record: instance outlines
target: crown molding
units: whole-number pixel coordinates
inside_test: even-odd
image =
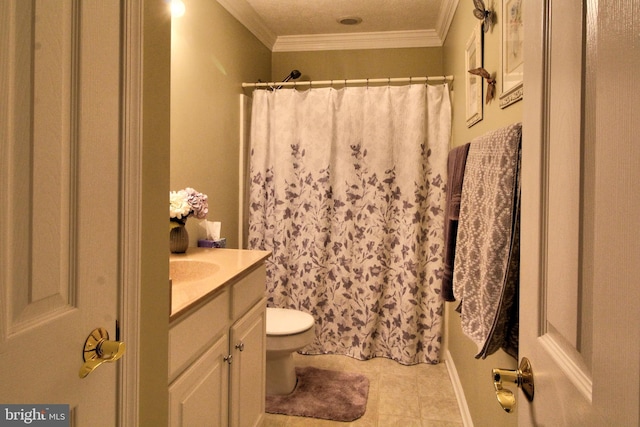
[[[279,36],[271,51],[275,52],[312,51],[327,50],[381,49],[386,48],[431,47],[442,46],[441,40],[434,30],[421,30],[419,31],[399,31],[331,34],[288,36]]]
[[[217,0],[224,8],[260,40],[263,44],[273,52],[304,51],[370,49],[425,47],[439,47],[443,45],[458,4],[458,0],[444,0],[438,18],[435,30],[400,31],[303,35],[277,36],[269,29],[261,18],[245,0]]]
[[[436,31],[441,41],[442,45],[444,45],[449,29],[454,17],[455,13],[457,9],[459,0],[443,0],[442,5],[436,26]]]
[[[262,19],[248,3],[244,0],[217,0],[220,5],[224,8],[243,25],[261,42],[268,48],[272,50],[277,38],[277,37],[266,25]]]

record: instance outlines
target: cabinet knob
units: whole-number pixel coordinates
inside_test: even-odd
[[[242,352],[244,349],[244,344],[243,342],[239,342],[239,343],[235,345],[235,348]]]

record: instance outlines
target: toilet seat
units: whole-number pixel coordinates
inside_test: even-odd
[[[308,330],[314,326],[314,318],[309,314],[298,310],[277,308],[268,307],[266,310],[266,334],[273,336],[281,336],[297,334]]]

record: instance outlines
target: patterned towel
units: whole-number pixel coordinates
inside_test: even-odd
[[[477,358],[485,358],[502,347],[509,354],[517,359],[519,255],[519,213],[520,189],[519,184],[520,148],[522,129],[519,123],[489,133],[472,140],[466,163],[458,228],[453,285],[455,298],[461,301],[461,316],[463,332],[478,345]]]

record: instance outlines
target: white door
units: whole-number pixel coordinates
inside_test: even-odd
[[[120,87],[120,1],[40,0],[3,0],[0,4],[0,131],[0,227],[2,235],[0,242],[0,379],[0,404],[70,404],[71,425],[117,425],[117,363],[105,363],[82,380],[79,375],[85,339],[94,328],[104,327],[114,340],[118,308],[120,199],[119,195]]]
[[[640,133],[637,110],[640,104],[636,87],[639,54],[636,48],[639,16],[636,2],[613,2],[549,0],[525,2],[525,63],[523,149],[520,327],[520,356],[530,360],[533,369],[535,390],[532,403],[520,392],[518,400],[518,420],[520,426],[637,426],[639,422],[640,384],[640,317],[637,303],[640,298],[640,235],[638,231],[640,160],[637,138]]]

